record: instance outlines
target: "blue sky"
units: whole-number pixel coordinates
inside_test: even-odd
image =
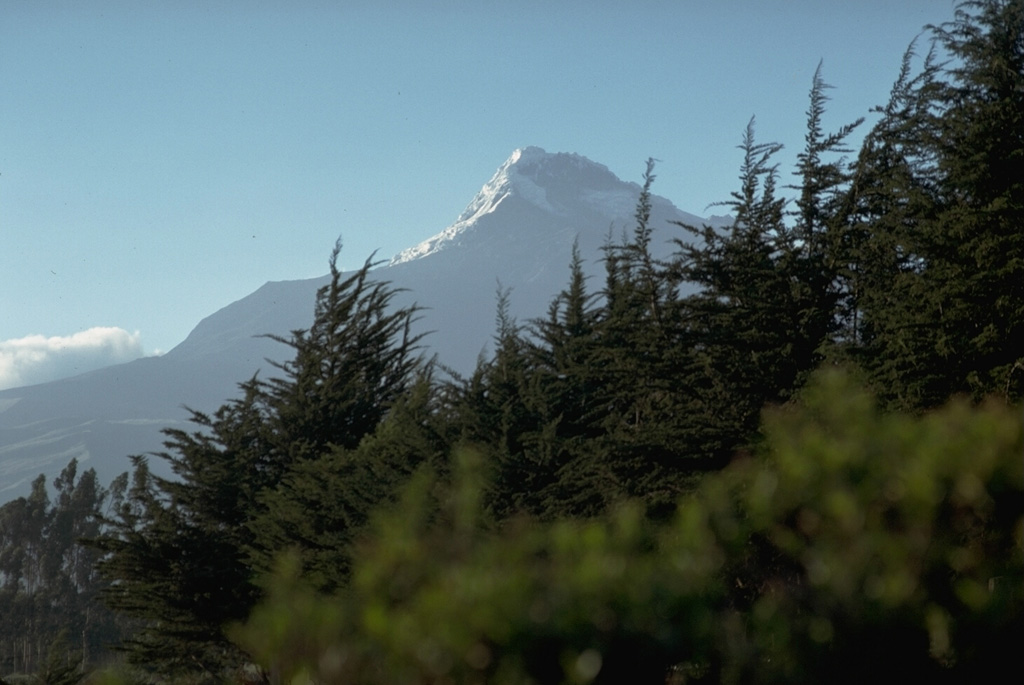
[[[755,114],[759,139],[785,144],[784,166],[801,147],[808,89],[820,59],[832,99],[825,123],[835,129],[885,101],[906,47],[925,25],[950,20],[954,6],[945,0],[722,0],[547,2],[197,2],[35,2],[0,0],[0,387],[35,382],[70,371],[52,361],[79,338],[73,370],[86,370],[91,348],[101,362],[170,350],[203,318],[267,282],[323,275],[335,237],[343,237],[342,265],[357,266],[375,249],[385,258],[446,228],[515,148],[531,145],[586,155],[627,180],[639,180],[648,156],[659,160],[655,191],[697,215],[735,189],[741,131]]]

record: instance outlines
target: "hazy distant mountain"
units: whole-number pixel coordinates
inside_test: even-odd
[[[510,310],[521,322],[544,314],[551,299],[566,285],[573,241],[577,240],[596,291],[601,285],[600,247],[608,237],[631,231],[639,185],[621,181],[604,166],[574,154],[549,154],[534,146],[515,151],[451,226],[419,245],[407,249],[373,273],[407,290],[399,298],[402,303],[416,302],[425,308],[419,326],[428,332],[426,354],[436,354],[442,363],[461,373],[470,371],[493,337],[497,287],[511,288]],[[236,393],[236,384],[258,372],[268,377],[276,371],[265,359],[286,359],[289,348],[259,335],[282,334],[311,324],[315,293],[325,278],[270,283],[202,320],[182,343],[161,357],[146,358],[46,384],[0,391],[0,503],[26,493],[32,479],[44,472],[50,480],[75,456],[84,468],[95,467],[103,483],[130,467],[127,456],[160,449],[162,427],[186,424],[184,405],[209,412]],[[670,221],[701,223],[703,219],[681,211],[664,198],[654,197],[652,214],[656,249],[670,252],[669,239],[682,233]]]

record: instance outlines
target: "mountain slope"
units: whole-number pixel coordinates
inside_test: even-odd
[[[607,238],[631,231],[639,185],[621,181],[605,167],[575,154],[550,154],[532,146],[514,152],[450,227],[418,245],[407,249],[373,272],[376,276],[406,290],[397,298],[400,304],[415,302],[424,308],[419,330],[428,332],[425,352],[459,373],[468,373],[490,342],[494,329],[496,294],[499,287],[510,289],[510,312],[521,321],[543,315],[550,301],[566,284],[573,242],[577,241],[595,290],[601,286],[600,248]],[[27,492],[30,481],[41,472],[51,480],[72,456],[98,472],[103,483],[130,467],[126,456],[160,449],[162,426],[183,425],[189,417],[184,405],[209,412],[236,393],[236,385],[256,373],[271,376],[275,371],[267,359],[283,360],[290,348],[262,336],[268,333],[282,335],[311,324],[315,293],[327,278],[270,283],[202,320],[182,343],[161,357],[142,359],[55,382],[0,392],[0,503]],[[701,223],[703,219],[676,209],[667,199],[653,197],[652,225],[655,229],[655,248],[667,255],[670,239],[681,232],[669,222]]]

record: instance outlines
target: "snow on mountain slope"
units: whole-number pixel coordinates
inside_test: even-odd
[[[537,146],[515,150],[453,224],[440,233],[417,245],[401,252],[390,261],[391,266],[428,256],[461,244],[464,239],[481,233],[480,225],[507,200],[518,201],[544,213],[563,229],[575,227],[585,234],[593,234],[595,228],[587,221],[605,219],[615,224],[631,219],[641,187],[634,183],[624,183],[605,167],[579,155],[567,153],[549,154]],[[671,207],[672,218],[699,224],[703,219],[679,211],[666,200],[657,197],[656,204]],[[536,228],[524,223],[518,227],[511,227],[511,235],[503,237],[514,239],[519,232],[537,232]],[[499,214],[500,219],[515,217],[515,212],[506,211]],[[605,227],[598,227],[596,235],[603,238]]]
[[[602,283],[601,246],[608,238],[631,232],[639,185],[621,181],[605,167],[576,154],[549,154],[536,146],[514,151],[450,227],[398,255],[373,275],[406,290],[397,299],[398,305],[416,303],[424,308],[418,330],[428,332],[425,352],[459,373],[468,373],[493,337],[498,287],[510,289],[510,313],[522,322],[543,315],[551,299],[566,285],[573,241],[577,242],[595,291]],[[324,278],[270,283],[202,320],[182,343],[161,357],[147,358],[47,384],[0,391],[0,503],[26,493],[33,478],[44,472],[51,481],[72,456],[78,458],[82,468],[96,468],[103,483],[130,467],[127,456],[161,449],[161,427],[187,425],[187,406],[209,412],[237,393],[237,384],[259,373],[265,378],[277,372],[266,359],[284,360],[290,348],[262,336],[283,335],[311,324],[315,292],[328,279]],[[652,198],[653,249],[666,255],[671,250],[670,239],[682,233],[669,222],[701,223],[703,219],[679,210],[663,197]],[[162,460],[150,460],[153,467],[162,468]]]

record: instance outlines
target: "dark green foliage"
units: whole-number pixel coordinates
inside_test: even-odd
[[[104,554],[98,569],[112,584],[103,597],[109,607],[136,621],[135,632],[123,644],[130,662],[168,674],[200,673],[214,679],[243,657],[221,634],[226,621],[243,619],[258,597],[244,551],[249,539],[242,525],[252,510],[261,475],[259,444],[244,433],[257,422],[255,385],[249,382],[245,398],[226,404],[211,418],[195,412],[192,419],[206,431],[169,431],[166,457],[181,480],[169,481],[151,476],[144,459],[136,458],[132,485],[120,507],[107,519],[108,529],[90,543]]]
[[[642,497],[655,509],[674,500],[685,489],[684,478],[690,473],[704,469],[705,454],[693,449],[691,430],[693,426],[686,363],[690,360],[678,357],[687,345],[672,307],[677,299],[677,277],[666,265],[653,258],[650,250],[653,228],[650,224],[650,193],[654,179],[652,159],[648,161],[636,214],[633,238],[605,247],[606,285],[601,294],[605,303],[595,329],[596,340],[589,364],[596,372],[593,406],[602,434],[594,446],[602,456],[604,468],[616,486],[617,496]]]
[[[498,327],[493,358],[482,361],[473,377],[453,384],[453,418],[463,440],[482,450],[496,470],[490,501],[492,512],[500,518],[523,512],[546,518],[602,515],[614,501],[634,497],[646,500],[652,514],[670,507],[678,496],[692,486],[693,474],[722,465],[694,446],[701,419],[691,412],[693,390],[682,373],[692,373],[692,359],[675,313],[677,278],[672,269],[652,258],[650,213],[653,161],[649,161],[638,203],[633,234],[605,247],[605,289],[595,295],[588,293],[579,254],[573,251],[568,287],[553,300],[547,316],[521,328],[507,316],[507,293],[499,297]]]
[[[285,469],[270,449],[266,419],[271,409],[258,381],[253,379],[241,385],[243,396],[220,407],[212,416],[193,411],[192,418],[199,431],[167,430],[167,451],[156,456],[168,460],[177,478],[173,480],[152,477],[144,459],[136,457],[132,485],[118,508],[108,518],[104,534],[89,542],[104,554],[98,570],[114,584],[103,596],[107,605],[135,621],[133,635],[122,643],[131,663],[167,674],[197,673],[213,679],[242,660],[243,656],[222,634],[224,623],[244,619],[259,595],[247,553],[254,539],[246,524],[257,509],[259,494],[279,481]]]
[[[290,339],[278,339],[296,350],[293,360],[280,367],[285,374],[264,387],[270,409],[268,422],[272,452],[284,467],[280,479],[261,493],[259,510],[246,525],[255,538],[250,550],[256,568],[267,571],[280,551],[294,546],[300,549],[308,571],[315,574],[324,588],[336,587],[347,579],[347,545],[363,523],[370,507],[387,498],[392,486],[422,460],[431,459],[438,451],[424,422],[432,411],[432,383],[416,353],[419,337],[409,333],[416,308],[390,308],[396,291],[386,282],[374,281],[368,276],[373,263],[368,260],[362,269],[345,278],[336,268],[337,246],[331,258],[331,282],[318,291],[314,325],[308,332],[296,331]],[[417,450],[396,455],[397,448],[389,440],[416,446]],[[365,447],[361,444],[381,427],[382,433]],[[404,430],[410,431],[406,438],[397,437]],[[402,410],[391,413],[400,401]],[[406,398],[415,384],[417,392]]]
[[[747,531],[727,545],[726,578],[736,578],[732,601],[744,612],[745,635],[731,631],[730,640],[746,661],[733,677],[745,682],[861,682],[882,672],[892,678],[966,683],[991,681],[1014,658],[1009,644],[1024,627],[1024,473],[1021,469],[1022,427],[1016,412],[994,402],[977,410],[960,401],[923,418],[879,413],[871,396],[857,390],[842,373],[825,374],[802,393],[803,408],[772,413],[767,419],[768,458],[739,464],[719,481],[738,496],[736,501],[708,498],[712,527],[724,541],[738,528]]]
[[[82,655],[71,650],[67,643],[67,631],[63,629],[50,646],[45,660],[39,670],[33,674],[30,682],[34,685],[76,685],[85,678]]]
[[[912,75],[913,45],[904,55],[899,75],[886,106],[874,109],[882,116],[863,141],[848,192],[839,213],[840,228],[836,232],[836,246],[839,257],[838,273],[843,295],[839,312],[844,325],[837,355],[853,358],[859,365],[872,370],[876,390],[899,406],[919,406],[923,390],[932,383],[931,373],[914,361],[925,353],[927,340],[918,333],[923,329],[920,310],[907,304],[921,300],[919,226],[932,219],[936,189],[928,143],[935,138],[935,116],[922,94],[934,88],[937,71],[932,52],[927,56],[920,74]]]
[[[879,389],[896,407],[932,407],[954,393],[968,393],[976,399],[995,392],[1014,402],[1024,396],[1024,362],[1016,343],[1024,332],[1024,260],[1020,235],[1024,220],[1024,181],[1020,172],[1024,152],[1024,4],[1019,0],[995,0],[959,4],[954,21],[931,29],[946,63],[937,66],[930,54],[919,77],[909,78],[906,63],[891,100],[862,154],[853,212],[864,268],[857,299],[863,314],[860,336],[865,346],[863,358]]]
[[[955,363],[948,390],[972,392],[976,397],[995,391],[1014,401],[1024,397],[1024,357],[1017,343],[1024,334],[1024,247],[1020,238],[1024,220],[1024,81],[1024,1],[1004,0],[997,2],[969,2],[959,7],[954,21],[935,30],[941,45],[953,58],[947,69],[950,78],[937,90],[936,103],[943,109],[938,128],[938,165],[941,176],[941,210],[925,256],[930,261],[927,279],[944,291],[937,305],[943,331],[937,343],[945,361]]]
[[[537,427],[530,436],[530,445],[535,456],[527,477],[533,481],[528,487],[519,487],[521,509],[543,517],[590,515],[605,510],[613,493],[609,493],[610,474],[602,458],[607,452],[597,444],[604,432],[602,424],[608,405],[602,403],[604,371],[599,364],[602,315],[594,294],[588,292],[581,258],[574,245],[568,286],[549,306],[548,317],[532,322],[529,355],[532,372],[529,396],[537,414]]]
[[[753,118],[748,125],[740,148],[743,152],[739,189],[728,204],[735,220],[728,230],[682,226],[696,238],[694,242],[677,241],[680,250],[672,267],[679,279],[699,286],[698,293],[673,303],[687,364],[671,376],[692,390],[691,414],[701,422],[688,428],[692,449],[718,463],[755,440],[762,407],[786,401],[801,387],[809,373],[821,364],[837,330],[839,294],[832,217],[848,178],[842,167],[843,141],[860,122],[842,127],[837,133],[826,135],[821,130],[827,87],[818,68],[811,87],[805,150],[798,155],[799,195],[794,225],[787,224],[785,199],[777,195],[777,167],[771,161],[782,145],[755,142]]]
[[[684,323],[695,372],[688,375],[705,427],[703,432],[705,453],[720,458],[731,453],[754,434],[764,403],[783,399],[795,380],[792,365],[800,362],[793,355],[792,282],[782,261],[792,246],[784,220],[785,200],[776,196],[777,170],[771,160],[781,145],[755,142],[753,119],[747,127],[741,147],[744,155],[740,173],[740,190],[733,195],[734,224],[723,233],[707,226],[700,229],[685,226],[698,240],[694,242],[679,242],[679,254],[675,266],[681,279],[698,285],[700,291],[678,303],[678,319]]]
[[[43,475],[37,478],[28,497],[16,499],[0,507],[0,673],[31,673],[47,669],[47,663],[62,663],[68,674],[81,672],[84,665],[97,663],[106,653],[106,643],[118,639],[118,631],[111,614],[96,602],[103,583],[94,569],[98,554],[79,545],[80,538],[94,536],[99,530],[99,518],[107,502],[116,495],[117,483],[109,491],[99,487],[92,468],[79,474],[76,460],[72,460],[54,481],[55,499],[51,503]]]
[[[528,352],[529,344],[520,327],[508,313],[508,292],[499,288],[494,352],[490,359],[480,358],[473,374],[465,379],[455,378],[446,385],[445,399],[457,441],[472,444],[485,451],[496,472],[494,490],[490,506],[500,516],[507,516],[523,507],[523,498],[543,487],[545,480],[543,463],[526,448],[541,419],[533,404],[535,399],[530,392],[532,367]]]
[[[390,411],[371,434],[365,436],[355,449],[347,449],[333,445],[316,459],[304,459],[293,465],[279,485],[264,494],[261,512],[248,524],[257,540],[255,557],[258,568],[264,569],[284,550],[292,550],[302,561],[304,578],[325,591],[341,588],[348,581],[355,539],[366,524],[371,511],[392,501],[399,487],[421,463],[441,467],[447,459],[447,443],[441,434],[435,415],[437,409],[433,383],[427,374],[409,386],[404,394],[393,401]]]
[[[337,247],[331,257],[331,281],[318,292],[313,328],[279,339],[295,350],[294,359],[280,367],[285,376],[265,382],[254,378],[241,386],[243,397],[227,403],[211,416],[192,412],[197,431],[168,430],[167,451],[157,456],[169,461],[177,477],[172,481],[151,476],[142,458],[136,458],[133,484],[102,534],[91,543],[105,555],[98,568],[112,584],[105,596],[108,605],[139,622],[135,634],[123,643],[130,662],[154,673],[217,680],[241,666],[246,657],[224,635],[224,625],[244,619],[261,593],[254,580],[282,549],[299,548],[308,572],[324,590],[336,587],[347,577],[348,546],[371,508],[387,500],[391,487],[419,462],[436,454],[427,420],[432,410],[432,385],[414,356],[417,339],[408,332],[415,309],[388,310],[395,290],[369,278],[370,262],[348,277],[336,270]]]
[[[801,191],[797,203],[797,222],[794,230],[796,239],[807,243],[801,246],[803,255],[809,260],[825,261],[828,248],[827,238],[849,177],[843,157],[835,159],[834,155],[851,152],[845,146],[845,140],[863,122],[863,118],[842,127],[836,132],[826,135],[822,129],[822,119],[826,111],[825,106],[828,100],[826,90],[833,88],[823,80],[820,63],[813,78],[807,117],[804,149],[798,156],[796,172],[801,182],[795,189]],[[826,290],[830,283],[820,284],[822,290]],[[824,264],[815,264],[816,269],[821,269]]]
[[[860,682],[873,676],[962,683],[988,682],[1016,664],[1014,640],[1024,628],[1024,556],[1019,537],[1024,527],[1024,436],[1016,413],[997,405],[973,410],[961,402],[925,419],[879,414],[872,399],[840,375],[824,375],[804,393],[804,408],[774,412],[767,424],[764,452],[704,481],[695,496],[682,500],[674,519],[652,525],[634,503],[591,522],[510,522],[495,531],[481,515],[478,503],[483,485],[471,455],[464,455],[450,490],[423,474],[412,482],[398,508],[380,516],[357,557],[351,587],[333,598],[314,594],[286,561],[270,586],[268,599],[234,635],[283,680],[305,676],[321,682],[385,683],[470,682],[678,682],[777,683]]]
[[[521,330],[500,311],[495,353],[462,388],[459,415],[466,437],[492,455],[498,471],[495,487],[495,511],[502,517],[521,510],[541,517],[598,515],[624,496],[644,499],[652,515],[669,512],[679,495],[691,489],[702,473],[723,467],[737,451],[755,444],[763,406],[788,401],[839,338],[841,288],[838,214],[849,177],[843,166],[844,141],[860,121],[827,135],[821,131],[827,88],[818,69],[811,88],[806,148],[799,156],[800,195],[795,217],[786,216],[786,200],[778,195],[777,170],[771,159],[782,146],[755,142],[752,120],[745,131],[739,189],[733,195],[734,224],[725,231],[684,226],[696,240],[679,242],[676,257],[666,263],[652,257],[651,193],[654,160],[648,160],[631,235],[604,247],[605,285],[595,298],[588,297],[578,256],[574,254],[569,284],[550,306],[549,316]],[[683,284],[698,292],[682,298],[678,293]]]
[[[272,423],[274,440],[287,451],[286,458],[294,462],[304,458],[316,458],[331,445],[349,449],[356,447],[363,436],[372,433],[394,400],[401,395],[417,372],[420,362],[414,354],[420,338],[409,333],[416,313],[415,307],[392,310],[391,302],[397,291],[387,282],[372,279],[369,272],[375,264],[369,259],[363,267],[346,277],[337,270],[336,260],[341,247],[338,243],[331,258],[331,282],[318,291],[313,325],[309,331],[294,331],[289,338],[270,336],[294,349],[294,359],[280,366],[285,376],[271,380],[262,388],[273,408]]]

